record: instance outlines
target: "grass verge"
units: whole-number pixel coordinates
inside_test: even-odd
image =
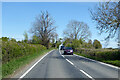
[[[97,58],[85,55],[86,54],[82,54],[75,52],[74,53],[74,54],[86,57],[92,59],[106,63],[111,64],[115,66],[116,66],[120,67],[120,60],[104,60],[100,58]]]
[[[8,62],[4,64],[2,64],[2,78],[5,78],[9,75],[15,72],[15,70],[16,70],[23,66],[24,65],[28,64],[29,63],[36,58],[48,52],[54,48],[49,49],[40,51],[37,53],[32,54],[18,58],[19,59],[14,59],[9,62]]]
[[[106,61],[102,61],[106,63],[107,63],[120,67],[120,60],[110,60]]]

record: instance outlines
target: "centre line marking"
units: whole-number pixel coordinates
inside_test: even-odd
[[[96,80],[84,71],[82,70],[81,70],[80,71],[88,77],[93,80]]]
[[[66,59],[68,62],[74,66],[74,64],[70,61],[67,59]]]
[[[66,60],[76,68],[80,70],[79,71],[83,73],[85,75],[92,80],[96,80],[95,79],[84,71],[80,69],[71,62],[70,60],[66,59]],[[61,56],[65,58],[61,53],[59,49],[59,54],[60,52]]]

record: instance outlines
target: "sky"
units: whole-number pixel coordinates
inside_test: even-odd
[[[94,39],[98,39],[102,43],[103,47],[110,47],[117,48],[117,42],[114,40],[112,40],[110,41],[108,46],[104,46],[105,42],[103,41],[106,35],[106,34],[99,35],[98,32],[99,32],[96,28],[96,23],[92,21],[89,10],[87,9],[94,9],[95,5],[99,4],[97,3],[99,2],[3,2],[2,5],[2,36],[5,37],[14,38],[18,40],[23,40],[24,38],[23,34],[24,34],[25,30],[28,34],[30,39],[30,37],[33,35],[29,33],[30,28],[32,27],[32,23],[34,22],[36,16],[40,14],[42,12],[40,11],[45,11],[47,10],[55,21],[55,26],[56,24],[57,28],[56,32],[58,33],[59,37],[63,38],[63,32],[66,28],[66,25],[72,20],[76,20],[84,22],[88,25],[92,34],[91,38],[93,42]]]

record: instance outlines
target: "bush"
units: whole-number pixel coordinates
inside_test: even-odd
[[[72,46],[73,50],[74,50],[79,47],[80,49],[81,45],[81,44],[79,40],[76,39],[72,41]]]
[[[114,50],[104,49],[89,49],[81,48],[79,49],[78,47],[76,51],[81,54],[85,55],[89,57],[93,57],[97,59],[106,60],[120,60],[119,55],[120,57],[120,52],[119,54],[118,50]]]
[[[15,42],[17,41],[11,40],[13,41],[9,40],[10,41],[4,40],[6,41],[2,41],[2,62],[5,63],[11,61],[13,59],[19,58],[23,56],[28,56],[26,55],[32,54],[41,50],[45,50],[47,48],[39,44],[34,44],[20,43]]]
[[[65,45],[67,46],[65,47],[71,47],[73,46],[69,43]]]

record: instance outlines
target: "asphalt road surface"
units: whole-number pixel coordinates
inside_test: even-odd
[[[28,69],[27,73],[22,75],[23,78],[63,78],[63,79],[67,78],[71,79],[70,78],[82,80],[120,80],[118,79],[119,77],[119,70],[116,68],[110,67],[96,62],[85,58],[80,56],[72,55],[62,55],[61,56],[62,52],[63,51],[55,50],[53,51],[48,54],[33,67],[29,70]]]

